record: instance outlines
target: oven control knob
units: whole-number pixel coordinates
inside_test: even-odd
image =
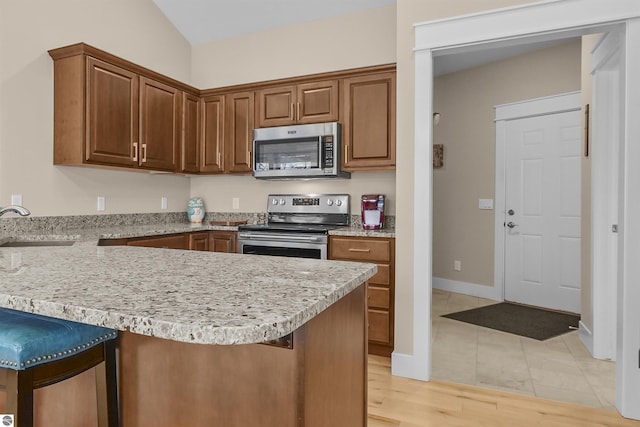
[[[336,204],[337,206],[341,206],[342,205],[342,201],[340,200],[336,200]]]
[[[285,205],[286,202],[285,199],[281,198],[283,199],[280,199],[279,203],[281,204],[279,205]]]
[[[273,200],[272,198],[272,204],[274,205],[278,205],[278,201],[275,197]]]
[[[334,205],[333,204],[333,200],[331,199],[327,199],[327,204],[330,206]]]

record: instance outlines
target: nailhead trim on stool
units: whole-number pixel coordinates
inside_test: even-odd
[[[16,427],[33,427],[34,419],[33,390],[73,377],[95,366],[98,419],[98,427],[119,427],[118,396],[117,398],[116,352],[118,331],[110,329],[8,309],[0,308],[0,388],[4,388],[6,393],[5,412],[15,415]]]

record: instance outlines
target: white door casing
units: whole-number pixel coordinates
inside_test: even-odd
[[[505,144],[505,164],[495,166],[505,168],[505,182],[496,182],[496,191],[505,191],[505,210],[496,211],[496,225],[501,229],[504,242],[504,300],[547,308],[580,313],[580,220],[581,215],[580,192],[580,166],[582,151],[582,130],[579,94],[565,95],[570,101],[562,101],[557,97],[541,100],[549,105],[556,101],[560,109],[573,100],[579,100],[574,110],[561,112],[551,111],[533,116],[510,118],[504,125],[504,132],[499,135],[500,140],[503,136],[507,139],[497,144]],[[526,111],[526,102],[518,106]],[[541,102],[534,99],[533,104]]]
[[[620,192],[619,261],[617,365],[617,408],[624,417],[640,419],[640,407],[637,403],[637,397],[640,393],[640,371],[638,367],[638,350],[640,346],[640,310],[636,310],[640,297],[640,262],[640,198],[640,134],[640,49],[640,3],[636,0],[547,0],[539,2],[427,22],[415,25],[414,151],[413,190],[413,240],[432,241],[432,231],[426,224],[432,223],[431,204],[418,201],[432,199],[432,189],[424,183],[430,183],[431,167],[417,167],[430,164],[428,151],[423,146],[431,147],[433,140],[432,129],[428,124],[433,107],[433,57],[456,51],[474,50],[485,44],[508,46],[535,40],[549,40],[600,32],[604,33],[619,28],[624,32],[625,43],[623,63],[626,94],[623,101],[623,134],[621,140]],[[411,324],[404,324],[403,319],[397,319],[396,327],[411,330],[411,352],[406,354],[392,353],[392,374],[429,380],[430,364],[430,344],[429,339],[431,308],[429,298],[418,298],[431,293],[431,245],[414,245],[413,266],[410,287],[405,294],[399,292],[395,303],[412,308]],[[404,235],[399,227],[398,236]],[[593,223],[593,227],[605,225]]]

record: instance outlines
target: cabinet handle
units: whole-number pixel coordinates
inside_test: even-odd
[[[351,248],[347,249],[351,252],[369,253],[372,250],[368,249]]]
[[[132,160],[136,162],[138,161],[138,142],[133,142],[133,158]]]
[[[142,147],[142,163],[148,162],[147,161],[147,144],[145,143],[143,143],[141,147]]]
[[[290,116],[292,120],[295,120],[295,108],[294,103],[291,103],[290,106]]]
[[[299,101],[297,104],[297,115],[296,120],[300,120],[301,116],[301,105]]]
[[[218,150],[217,155],[217,166],[219,167],[221,166],[220,159],[220,153]]]
[[[346,143],[344,147],[344,152],[345,156],[343,162],[345,165],[348,161],[348,146]]]

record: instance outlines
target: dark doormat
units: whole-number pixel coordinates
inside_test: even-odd
[[[449,314],[441,316],[456,320],[514,334],[539,340],[545,340],[569,332],[578,327],[579,316],[505,302],[469,310]]]

